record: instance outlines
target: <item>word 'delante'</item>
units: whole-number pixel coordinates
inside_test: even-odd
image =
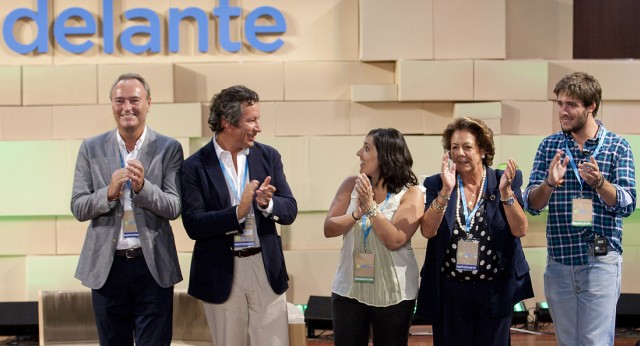
[[[10,49],[21,54],[27,54],[32,52],[47,53],[49,44],[48,0],[38,0],[36,11],[25,8],[19,8],[9,13],[4,20],[2,28],[3,38]],[[96,20],[88,10],[82,8],[74,7],[63,10],[55,19],[52,27],[54,40],[62,48],[72,53],[81,54],[92,48],[95,44],[87,39],[78,44],[82,37],[92,36],[98,33]],[[147,52],[158,53],[161,49],[161,39],[166,36],[161,35],[161,20],[156,12],[146,8],[137,8],[124,11],[125,20],[147,21],[148,25],[131,25],[122,30],[119,41],[121,48],[136,55]],[[262,42],[257,36],[278,35],[286,32],[286,22],[281,12],[273,7],[263,6],[255,9],[246,16],[244,26],[244,36],[249,45],[258,50],[265,52],[274,52],[283,45],[283,41],[277,38],[271,42]],[[209,14],[200,8],[190,7],[183,10],[176,8],[170,8],[168,14],[168,51],[174,53],[178,51],[180,42],[179,27],[182,20],[190,20],[197,24],[198,50],[203,53],[209,50]],[[220,0],[219,6],[213,8],[212,13],[218,23],[217,36],[221,48],[229,52],[238,52],[242,46],[241,42],[233,41],[230,37],[230,29],[233,18],[241,16],[242,8],[229,6],[229,0]],[[104,52],[111,55],[114,51],[115,44],[113,0],[102,0],[102,43]],[[13,32],[16,22],[28,20],[35,22],[38,33],[32,42],[19,42]],[[144,44],[134,44],[132,38],[141,34],[149,38]],[[271,25],[256,25],[260,18],[266,18]],[[74,19],[81,25],[67,26],[67,21]],[[73,43],[68,39],[75,38]]]

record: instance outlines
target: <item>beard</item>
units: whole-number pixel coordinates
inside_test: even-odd
[[[566,128],[561,125],[562,131],[568,134],[573,133],[575,133],[583,129],[587,121],[588,115],[584,113],[584,116],[579,117],[576,121],[576,123],[572,126],[566,127]]]

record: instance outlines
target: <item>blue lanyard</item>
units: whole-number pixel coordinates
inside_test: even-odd
[[[569,148],[569,144],[568,135],[565,138],[565,152],[568,157],[575,175],[580,185],[580,189],[582,192],[583,182],[580,176],[578,170],[577,165],[575,161]],[[601,126],[598,132],[598,136],[597,137],[599,142],[592,155],[595,159],[595,157],[603,145],[604,141],[607,131]]]
[[[241,199],[241,193],[242,195],[247,180],[248,172],[248,160],[245,161],[245,170],[242,183],[240,186],[240,191],[237,190],[235,186],[224,165],[221,160],[220,158],[219,160],[219,164],[222,170],[224,176],[227,183],[231,188],[238,202],[239,203]]]
[[[121,168],[125,168],[125,165],[122,154],[122,149],[120,148],[118,148],[119,155],[121,164]],[[131,181],[129,180],[126,181],[127,188],[131,191],[132,191],[131,186]]]
[[[461,202],[463,206],[463,211],[465,219],[465,232],[469,235],[471,223],[472,216],[476,213],[483,201],[481,198],[470,214],[466,205],[466,199],[463,184],[459,174],[457,178],[458,180],[458,187],[459,193],[461,197]],[[486,190],[487,182],[486,177],[484,183],[483,188],[480,193],[480,196]]]
[[[366,227],[366,218],[367,220],[366,214],[362,216],[362,228],[364,232],[364,237],[363,241],[364,245],[364,249],[366,250],[366,241],[369,234],[373,226],[372,224],[368,227]],[[380,212],[384,211],[384,210],[389,199],[392,193],[388,192],[385,200],[383,205],[380,208]]]

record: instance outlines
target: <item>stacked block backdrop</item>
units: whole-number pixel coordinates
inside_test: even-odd
[[[233,0],[229,5],[242,7],[242,17],[231,19],[230,39],[244,42],[239,52],[226,52],[215,37],[219,30],[215,18],[209,14],[209,52],[198,52],[195,22],[180,22],[180,51],[171,54],[164,43],[160,53],[133,54],[120,49],[111,54],[103,52],[101,36],[78,37],[71,40],[94,42],[93,48],[81,55],[70,53],[50,40],[48,53],[22,55],[11,51],[3,40],[0,44],[0,149],[3,161],[0,179],[0,301],[36,300],[38,290],[83,289],[73,275],[87,225],[76,221],[69,212],[74,165],[81,139],[114,128],[108,95],[112,81],[122,72],[139,72],[151,82],[152,102],[148,125],[181,141],[186,157],[212,138],[207,125],[208,102],[214,92],[231,85],[244,84],[260,93],[262,114],[260,140],[280,150],[288,180],[299,203],[300,212],[294,225],[280,227],[292,284],[287,297],[293,303],[306,303],[310,295],[329,296],[342,239],[324,239],[322,227],[325,214],[337,188],[346,175],[357,173],[358,160],[355,154],[370,128],[395,126],[405,134],[414,159],[414,170],[419,177],[437,173],[442,153],[439,134],[454,117],[469,115],[484,119],[495,130],[496,164],[514,157],[527,179],[536,149],[542,137],[558,130],[552,88],[560,76],[580,69],[596,75],[603,87],[604,99],[599,116],[610,130],[620,133],[630,141],[637,159],[640,152],[640,61],[575,61],[571,59],[572,0],[396,0],[297,0]],[[259,52],[245,42],[242,22],[251,10],[263,5],[279,8],[288,23],[282,48],[272,53]],[[160,16],[162,33],[166,34],[169,8],[198,7],[209,13],[220,3],[216,0],[113,1],[116,34],[135,23],[125,20],[122,13],[136,7],[150,8]],[[537,302],[544,299],[542,280],[546,259],[545,217],[530,217],[530,231],[523,241],[532,272]],[[625,222],[623,292],[640,292],[640,278],[633,275],[640,255],[640,217],[637,212]],[[49,23],[68,7],[83,7],[100,22],[105,1],[99,0],[2,1],[0,12],[2,18],[18,7],[42,11],[38,4],[47,3]],[[192,245],[179,219],[173,223],[184,279],[177,287],[186,288]],[[14,26],[14,36],[23,42],[32,42],[37,31],[34,23],[24,20]],[[418,232],[411,241],[421,264],[427,241]],[[71,18],[68,26],[84,24],[77,18]],[[265,41],[276,39],[267,35]]]

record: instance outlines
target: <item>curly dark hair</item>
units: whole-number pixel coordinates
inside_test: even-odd
[[[601,86],[597,80],[592,76],[584,72],[576,72],[565,76],[557,83],[554,89],[554,93],[557,97],[560,93],[564,93],[567,95],[580,100],[583,102],[584,107],[588,107],[595,102],[595,108],[593,112],[594,119],[597,114],[602,96]]]
[[[367,136],[372,138],[378,154],[378,164],[380,172],[380,178],[382,178],[389,192],[396,193],[400,192],[403,187],[409,187],[418,184],[418,180],[412,170],[413,160],[407,145],[403,136],[399,131],[393,128],[378,128],[370,131]]]
[[[210,113],[208,120],[209,127],[214,132],[220,132],[223,128],[222,121],[225,120],[236,127],[239,123],[243,112],[243,106],[251,106],[259,102],[259,97],[256,92],[242,85],[237,85],[222,90],[220,93],[214,95],[211,100],[209,109]]]
[[[483,164],[487,166],[492,166],[495,153],[495,147],[493,139],[493,132],[482,120],[470,117],[456,118],[453,123],[449,124],[443,132],[441,143],[445,150],[450,151],[451,149],[451,139],[454,132],[462,130],[470,132],[476,139],[480,150],[484,152],[485,156],[482,160]]]

